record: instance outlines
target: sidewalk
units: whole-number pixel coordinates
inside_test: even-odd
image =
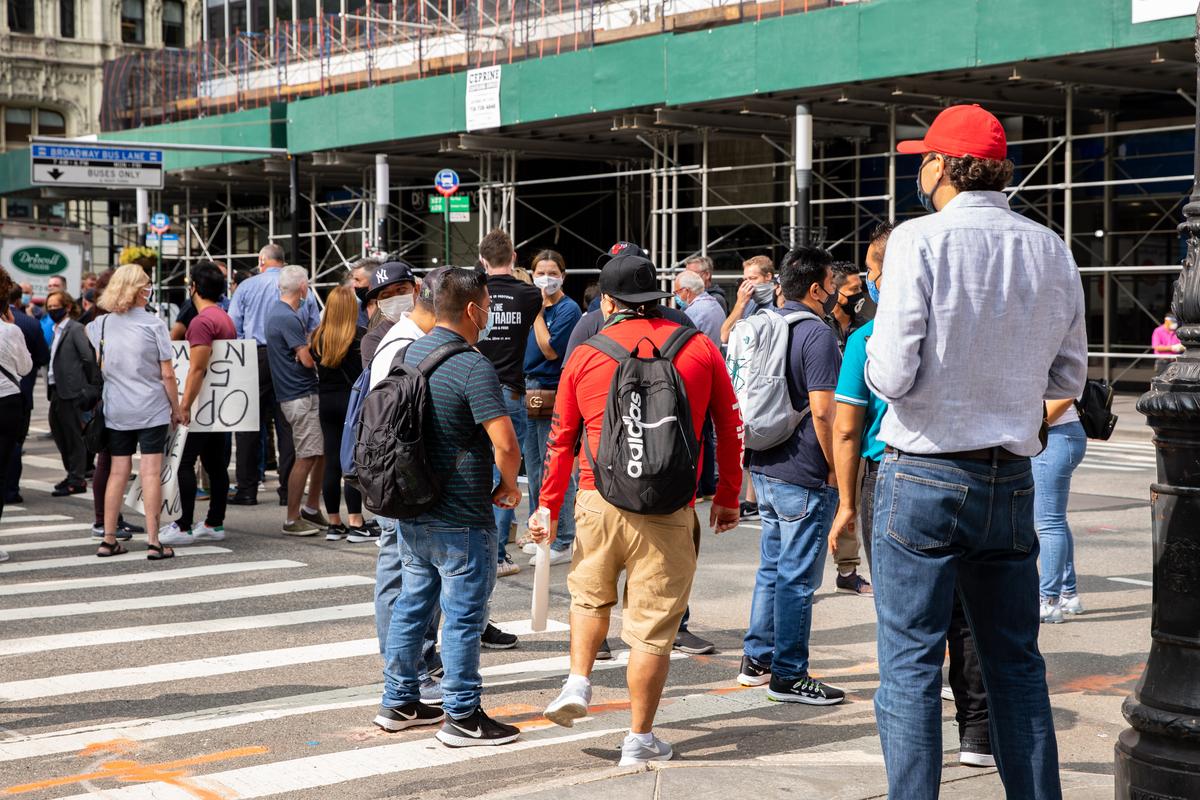
[[[1116,440],[1147,442],[1151,439],[1153,432],[1146,422],[1146,418],[1136,410],[1136,404],[1141,395],[1137,393],[1116,393],[1114,396],[1112,412],[1118,416],[1118,422],[1112,438]]]

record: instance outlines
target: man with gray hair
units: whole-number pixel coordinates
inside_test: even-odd
[[[714,264],[711,258],[706,255],[698,255],[687,260],[684,265],[686,270],[696,273],[702,279],[705,292],[715,298],[724,313],[728,316],[728,303],[723,289],[718,285],[714,285],[712,280],[714,269]]]
[[[286,504],[288,479],[294,455],[291,446],[292,437],[282,416],[275,413],[275,398],[267,351],[266,325],[268,316],[279,302],[279,278],[285,263],[285,254],[281,245],[270,243],[259,251],[260,272],[239,284],[229,308],[229,314],[235,325],[239,339],[254,339],[257,344],[260,431],[236,432],[236,491],[229,503],[233,505],[256,505],[261,473],[262,453],[261,434],[274,418],[278,455],[279,495],[281,504]],[[299,315],[307,333],[316,329],[320,319],[319,308],[310,292],[299,308]]]
[[[298,312],[309,291],[308,275],[299,265],[282,268],[278,277],[279,296],[266,321],[267,352],[276,398],[281,413],[289,428],[295,460],[288,479],[287,516],[282,532],[289,535],[308,536],[316,534],[324,527],[312,518],[321,516],[317,507],[319,481],[314,480],[302,518],[300,504],[310,474],[321,475],[323,471],[323,436],[320,428],[318,382],[315,364],[309,349],[308,332]]]
[[[698,329],[712,340],[719,350],[721,346],[720,335],[721,326],[727,316],[714,296],[706,292],[703,279],[697,272],[685,269],[675,274],[674,291],[676,304],[693,322]]]

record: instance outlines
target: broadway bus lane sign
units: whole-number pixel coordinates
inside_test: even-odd
[[[67,186],[163,189],[163,150],[95,145],[65,144],[61,145],[34,144],[31,148],[31,177],[34,184]]]

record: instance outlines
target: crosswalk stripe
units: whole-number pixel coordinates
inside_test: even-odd
[[[38,606],[31,606],[0,611],[0,622],[33,619],[51,619],[63,617],[141,609],[174,607],[225,602],[299,592],[341,588],[352,586],[374,585],[375,579],[357,575],[341,575],[240,586],[202,591],[185,592],[180,594]],[[4,652],[7,642],[0,639],[0,652]]]
[[[9,552],[28,552],[40,550],[59,549],[87,546],[98,546],[100,539],[89,536],[84,538],[27,542],[4,545],[4,549]],[[136,536],[134,541],[141,543],[145,540],[144,533]]]
[[[11,561],[0,564],[0,576],[12,573],[44,570],[117,563],[126,563],[145,559],[145,551],[137,550],[124,555],[99,558],[94,555],[34,560],[35,561]],[[208,555],[228,553],[233,551],[223,547],[203,546],[200,547],[181,548],[175,551],[175,556],[187,556]]]
[[[223,632],[261,629],[335,620],[351,619],[374,615],[374,602],[363,603],[253,616],[181,622],[111,629],[88,630],[64,634],[38,636],[0,641],[0,654],[10,655],[113,644]],[[152,608],[162,604],[154,602],[159,598],[146,598],[149,602],[135,607]],[[130,608],[129,601],[114,601],[119,610]],[[270,595],[287,591],[300,591],[304,588],[329,588],[325,587],[295,587],[289,590],[280,589]],[[0,619],[4,619],[8,612],[0,612]]]
[[[1127,472],[1140,472],[1144,471],[1145,467],[1120,465],[1114,464],[1098,463],[1085,460],[1080,464],[1080,468],[1095,469],[1104,471]]]
[[[119,739],[148,741],[340,709],[373,706],[379,702],[383,689],[382,683],[289,696],[242,704],[191,711],[163,717],[121,721],[111,726],[99,725],[50,732],[0,741],[0,762],[78,751],[98,742]],[[569,667],[569,657],[564,656],[513,662],[481,668],[487,689],[541,681],[549,677],[565,674]],[[613,660],[595,663],[594,671],[625,668],[628,662],[629,650],[613,651]],[[686,660],[686,654],[672,651],[671,660]]]
[[[269,560],[263,561],[242,562],[173,569],[128,575],[27,582],[18,584],[0,585],[0,596],[22,595],[56,591],[67,591],[160,582],[275,569],[305,567],[305,563],[289,560]]]
[[[602,727],[580,730],[553,726],[524,732],[518,741],[503,747],[448,748],[431,746],[426,738],[373,747],[361,748],[234,769],[188,778],[189,787],[161,783],[152,783],[121,787],[103,793],[109,800],[194,800],[197,789],[244,800],[341,784],[349,781],[439,767],[618,734],[627,730],[629,712],[613,711],[596,720]],[[715,695],[689,695],[665,704],[655,721],[662,726],[721,716],[733,717],[770,706],[765,691],[746,691]],[[95,795],[79,794],[61,800],[88,800]]]
[[[532,630],[532,620],[523,620],[505,623],[496,623],[497,627],[507,633],[517,636],[525,636],[532,635],[536,633],[550,633],[566,631],[570,629],[570,625],[550,619],[547,620],[546,630],[538,632]]]
[[[0,537],[15,536],[42,533],[56,533],[68,531],[91,530],[91,523],[72,522],[60,524],[26,526],[9,529],[0,527]]]
[[[7,526],[11,524],[19,523],[45,522],[70,520],[71,516],[56,514],[46,514],[42,515],[33,515],[17,516],[5,518],[0,526],[0,530],[7,530]]]
[[[1139,579],[1120,577],[1108,577],[1110,581],[1146,587],[1153,587],[1153,582]]]

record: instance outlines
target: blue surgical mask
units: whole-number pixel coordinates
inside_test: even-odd
[[[27,308],[32,302],[31,294],[25,293],[21,297],[21,304],[23,308]]]
[[[866,283],[868,294],[872,301],[877,304],[879,303],[880,291],[873,279],[867,278]]]
[[[678,310],[683,311],[688,307],[688,302],[684,299],[677,293],[674,296],[677,306]]]
[[[924,190],[922,186],[921,179],[924,167],[929,162],[925,161],[922,165],[917,174],[916,179],[917,196],[920,203],[925,210],[930,213],[934,213],[938,210],[934,207],[932,195]]]
[[[479,333],[476,344],[487,340],[493,327],[493,319],[491,313],[486,309],[481,309],[487,312],[487,321],[485,325],[482,329],[479,329]],[[474,318],[472,316],[471,321],[478,329],[478,325],[474,322]],[[478,308],[483,308],[479,306],[475,306]]]

